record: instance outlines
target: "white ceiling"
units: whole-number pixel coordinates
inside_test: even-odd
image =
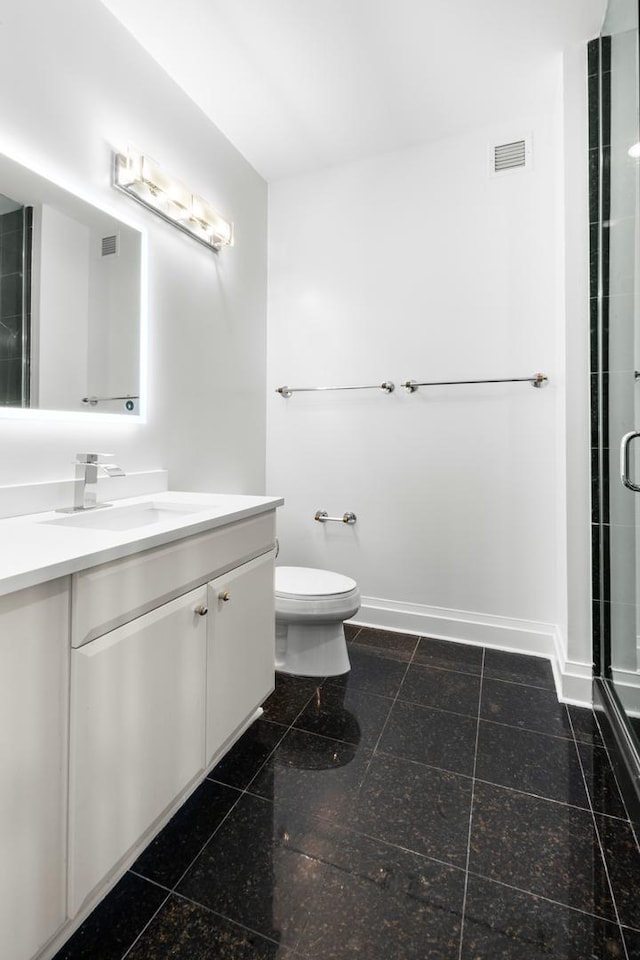
[[[598,33],[607,0],[238,0],[101,0],[200,107],[265,179],[270,180],[451,135],[474,126],[526,113],[553,80],[550,66],[567,43],[584,43]]]

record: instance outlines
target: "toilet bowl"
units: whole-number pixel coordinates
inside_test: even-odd
[[[315,568],[282,566],[275,569],[276,656],[276,671],[300,676],[319,677],[340,675],[351,670],[346,644],[343,622],[356,614],[360,606],[360,594],[356,581],[343,575]]]

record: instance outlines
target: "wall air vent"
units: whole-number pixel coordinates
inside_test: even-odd
[[[119,252],[118,234],[102,237],[101,244],[101,257],[117,256]]]
[[[512,170],[527,168],[530,162],[530,153],[529,144],[526,139],[521,139],[493,146],[492,154],[492,171],[493,175]]]

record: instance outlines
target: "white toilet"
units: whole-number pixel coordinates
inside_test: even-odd
[[[294,675],[315,677],[340,675],[351,670],[347,651],[343,622],[356,614],[360,607],[360,593],[355,580],[337,573],[315,568],[282,566],[275,569],[276,657],[275,667],[277,671]]]

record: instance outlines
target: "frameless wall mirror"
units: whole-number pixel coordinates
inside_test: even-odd
[[[19,408],[131,415],[139,414],[140,374],[142,233],[7,157],[0,155],[0,413]]]

